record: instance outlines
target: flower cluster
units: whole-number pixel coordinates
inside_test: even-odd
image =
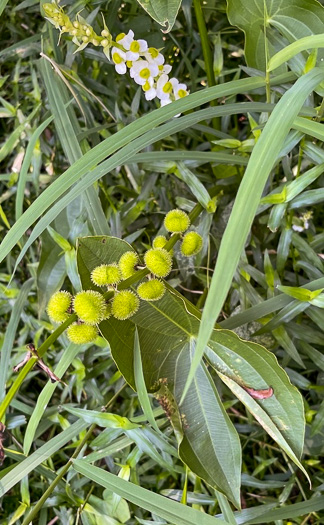
[[[72,37],[73,42],[78,45],[77,52],[83,49],[90,43],[96,46],[101,46],[107,57],[112,59],[117,73],[122,75],[129,71],[131,78],[142,87],[146,100],[152,100],[156,98],[160,101],[161,106],[167,105],[173,101],[184,97],[188,95],[187,85],[170,76],[172,67],[165,63],[165,58],[157,48],[149,47],[146,40],[134,38],[134,32],[130,29],[127,34],[123,33],[119,34],[114,42],[106,24],[100,35],[96,34],[92,27],[83,19],[79,15],[77,20],[72,22],[62,9],[54,3],[44,3],[43,7],[47,19],[52,23],[63,33],[69,33]]]
[[[50,299],[47,308],[47,313],[51,320],[57,323],[64,323],[73,311],[79,319],[67,328],[67,335],[71,342],[78,344],[90,343],[95,340],[98,334],[98,324],[112,316],[118,320],[123,321],[130,318],[139,310],[140,300],[149,301],[159,301],[163,296],[166,290],[164,282],[160,280],[170,274],[172,267],[172,260],[173,250],[166,250],[167,238],[161,234],[153,240],[153,247],[145,252],[143,258],[145,266],[149,272],[148,279],[144,279],[138,286],[136,291],[129,289],[118,290],[118,284],[135,274],[140,264],[139,257],[136,252],[129,250],[122,254],[119,260],[109,264],[102,264],[94,268],[90,275],[91,280],[96,287],[100,289],[106,288],[107,293],[91,290],[84,290],[73,296],[65,291],[56,292]],[[181,239],[180,252],[185,256],[191,256],[197,254],[202,248],[202,237],[196,231],[187,231],[190,226],[190,217],[178,208],[167,213],[164,222],[165,229],[172,234],[178,234]]]

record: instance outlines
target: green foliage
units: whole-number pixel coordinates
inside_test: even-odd
[[[314,0],[271,1],[214,0],[95,3],[89,2],[57,4],[0,1],[2,43],[0,57],[1,198],[0,203],[0,464],[1,523],[81,523],[89,524],[166,523],[247,523],[322,524],[324,505],[322,464],[324,419],[323,380],[324,273],[323,192],[323,4]],[[138,59],[163,63],[139,69],[154,75],[143,86],[128,75]],[[162,107],[154,94],[162,74],[160,89]],[[185,224],[172,224],[179,209]],[[122,55],[140,48],[139,58]]]

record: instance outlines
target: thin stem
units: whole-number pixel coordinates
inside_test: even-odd
[[[199,32],[201,41],[204,60],[205,64],[207,79],[208,86],[211,87],[216,85],[216,82],[213,65],[213,57],[209,41],[208,34],[201,3],[201,0],[194,0],[193,3]],[[213,123],[214,129],[220,129],[220,118],[214,118]],[[216,106],[217,104],[216,100],[213,100],[209,103],[213,106]]]

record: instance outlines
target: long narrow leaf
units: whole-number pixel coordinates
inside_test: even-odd
[[[177,525],[201,525],[222,525],[227,524],[229,522],[215,518],[150,491],[132,483],[126,481],[97,467],[90,465],[84,461],[76,459],[73,463],[73,468],[80,473],[102,486],[112,491],[128,501],[157,515]]]

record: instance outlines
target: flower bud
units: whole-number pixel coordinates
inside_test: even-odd
[[[96,327],[92,325],[73,323],[68,327],[67,332],[67,336],[70,341],[75,344],[84,344],[89,343],[93,341],[97,338],[98,332]]]
[[[190,224],[190,220],[187,214],[183,211],[179,209],[175,209],[168,212],[164,220],[164,225],[166,229],[170,232],[175,233],[183,233],[189,228]]]
[[[121,279],[121,273],[119,268],[117,264],[113,262],[113,264],[106,265],[104,264],[97,267],[91,272],[91,279],[94,284],[98,286],[113,285],[118,283]]]
[[[152,279],[148,281],[140,284],[137,289],[137,292],[140,298],[146,301],[156,301],[162,298],[165,292],[165,286],[163,282],[157,279]]]
[[[129,251],[123,254],[120,259],[118,265],[119,263],[119,268],[123,279],[126,279],[133,275],[136,271],[135,266],[138,262],[138,255],[135,253],[137,252]]]
[[[124,290],[117,293],[114,297],[112,301],[112,315],[117,319],[121,320],[125,320],[129,318],[134,315],[137,311],[140,303],[139,299],[135,293],[129,290]]]
[[[183,239],[182,243],[180,247],[181,252],[184,256],[189,257],[195,255],[200,252],[201,249],[203,244],[203,240],[201,236],[196,232],[195,231],[191,231],[187,233],[186,233]]]
[[[63,323],[67,319],[69,315],[67,311],[71,304],[72,297],[70,293],[66,291],[58,291],[51,297],[48,303],[47,307],[47,311],[49,318],[53,321],[57,323]]]
[[[170,273],[172,266],[172,258],[169,252],[163,248],[154,248],[147,251],[144,256],[144,260],[147,267],[149,271],[158,277],[166,277]]]
[[[105,300],[102,294],[91,290],[90,290],[80,292],[75,296],[74,301],[74,312],[78,315],[79,319],[88,324],[93,325],[97,324],[101,322],[106,311],[106,305]]]

